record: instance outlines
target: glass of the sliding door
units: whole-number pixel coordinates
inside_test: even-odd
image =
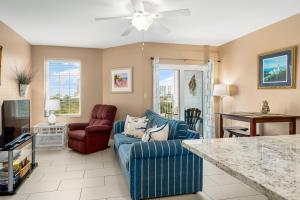
[[[183,104],[184,111],[191,108],[198,108],[201,112],[201,118],[203,115],[203,71],[197,70],[185,70],[183,79],[184,83],[183,88],[184,93],[181,97],[183,98],[184,106]],[[196,125],[196,131],[198,131],[202,132],[202,124],[200,119]]]
[[[161,69],[159,75],[159,80],[160,110],[160,114],[165,117],[171,119],[179,119],[179,114],[180,110],[179,105],[179,70],[167,69]]]

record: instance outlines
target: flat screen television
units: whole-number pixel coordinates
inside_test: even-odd
[[[2,106],[2,130],[0,138],[0,148],[2,148],[7,144],[11,142],[19,137],[23,134],[30,133],[30,101],[28,100],[4,100]]]

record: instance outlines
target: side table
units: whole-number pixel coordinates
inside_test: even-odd
[[[67,123],[57,123],[53,125],[51,125],[47,123],[39,123],[34,126],[34,132],[37,133],[36,138],[36,146],[39,147],[64,147],[66,143],[66,137],[67,127]]]

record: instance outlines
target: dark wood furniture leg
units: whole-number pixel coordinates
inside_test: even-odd
[[[255,120],[251,120],[250,123],[250,136],[256,136],[256,124]]]
[[[220,138],[223,138],[224,137],[224,133],[223,122],[223,116],[221,113],[220,118]]]
[[[296,134],[296,119],[292,119],[292,120],[289,124],[289,134],[292,135]]]

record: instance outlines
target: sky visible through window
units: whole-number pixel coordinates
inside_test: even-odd
[[[58,112],[58,114],[75,114],[79,113],[80,86],[80,62],[55,61],[48,61],[48,74],[47,81],[48,79],[47,99],[59,99],[61,103],[61,111]]]
[[[168,118],[173,118],[173,114],[174,101],[175,77],[176,70],[167,69],[163,69],[159,71],[159,84],[160,104],[160,114]]]
[[[50,97],[52,96],[56,96],[58,93],[61,96],[69,95],[73,97],[79,95],[80,65],[79,63],[72,62],[74,63],[68,62],[62,62],[54,61],[56,62],[51,61],[50,63],[49,61],[49,67],[48,71],[49,75],[49,81]]]
[[[160,70],[159,76],[160,80],[158,81],[162,82],[163,81],[174,77],[174,70]]]

